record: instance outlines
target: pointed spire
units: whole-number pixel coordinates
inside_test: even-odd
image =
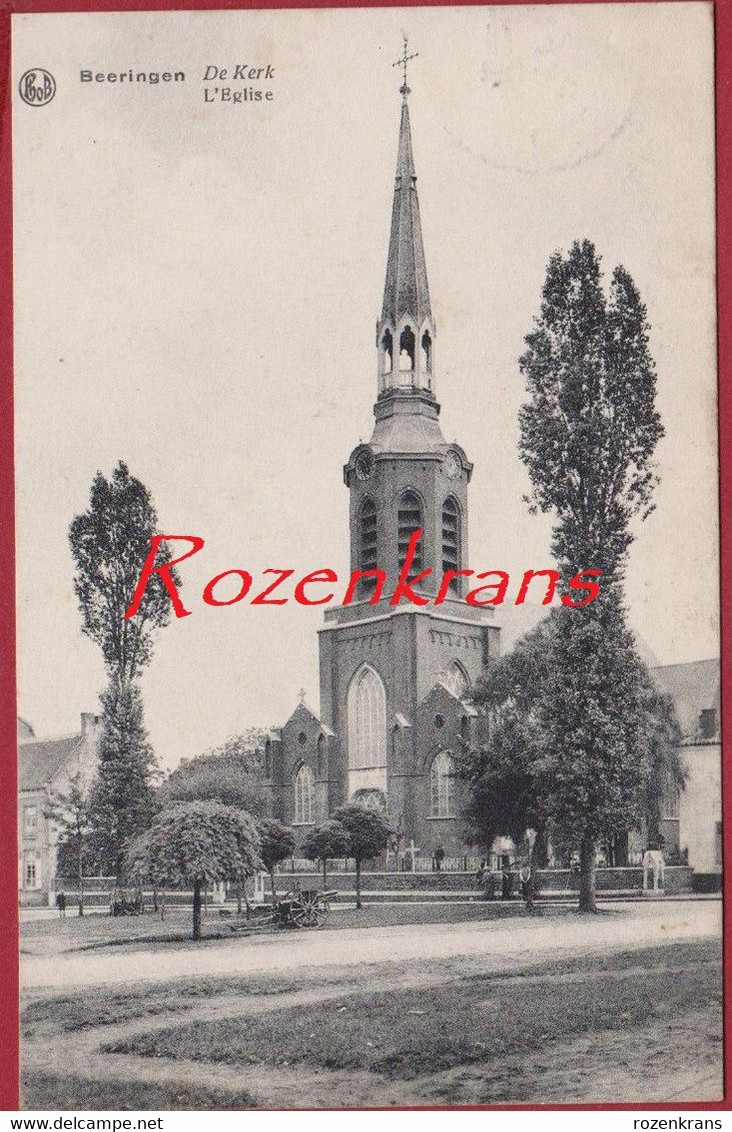
[[[411,316],[419,327],[427,316],[431,318],[430,303],[418,201],[407,96],[409,91],[405,78],[401,91],[403,95],[390,237],[382,313],[382,321],[389,321],[396,328],[404,314]]]

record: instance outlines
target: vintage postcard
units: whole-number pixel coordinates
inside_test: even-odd
[[[722,865],[715,170],[714,5],[680,2],[374,8],[16,12],[11,19],[12,167],[21,1108],[71,1112],[579,1105],[723,1105]]]

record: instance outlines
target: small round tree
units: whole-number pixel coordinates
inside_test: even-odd
[[[214,802],[192,802],[173,805],[159,812],[148,831],[135,847],[136,862],[155,883],[179,886],[191,885],[193,889],[193,940],[201,939],[201,909],[203,892],[208,885],[217,881],[236,880],[252,875],[260,866],[258,835],[252,822],[246,815]]]
[[[350,844],[349,855],[354,858],[356,866],[356,909],[362,909],[361,892],[361,865],[363,861],[371,860],[379,856],[387,846],[393,834],[392,830],[380,813],[373,809],[352,804],[341,807],[334,815],[334,819],[345,828]]]
[[[320,861],[322,865],[324,888],[327,884],[327,863],[329,859],[347,857],[351,855],[351,843],[347,830],[340,821],[328,820],[309,832],[302,845],[302,850],[305,856],[314,861]]]
[[[275,866],[292,855],[295,848],[295,838],[291,830],[278,820],[271,818],[262,818],[257,820],[257,830],[260,841],[260,858],[270,877],[273,904],[276,900],[275,883]]]

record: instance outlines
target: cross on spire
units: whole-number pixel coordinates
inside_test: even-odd
[[[418,52],[408,54],[408,39],[405,35],[403,38],[403,53],[399,60],[393,63],[392,66],[401,66],[403,69],[403,83],[400,88],[400,92],[405,99],[410,92],[410,89],[407,82],[407,66],[408,62],[418,57]]]
[[[302,687],[298,692],[300,704],[304,704],[306,695],[306,690]]]

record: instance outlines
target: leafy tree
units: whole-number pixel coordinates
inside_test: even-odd
[[[344,826],[340,822],[333,820],[328,820],[310,831],[305,838],[302,846],[302,850],[305,856],[314,861],[321,860],[323,873],[323,886],[327,887],[327,861],[331,859],[349,857],[351,850],[351,844],[349,836]]]
[[[531,479],[530,508],[554,515],[552,550],[565,577],[583,569],[603,570],[602,593],[594,602],[579,609],[562,608],[554,622],[552,666],[545,688],[549,700],[541,715],[546,727],[546,767],[552,816],[576,837],[580,851],[580,908],[595,909],[594,870],[597,841],[631,825],[651,774],[646,749],[641,757],[649,680],[625,623],[622,586],[634,519],[644,520],[650,514],[657,477],[651,458],[664,431],[655,405],[656,373],[648,345],[649,329],[644,305],[628,272],[619,266],[613,272],[608,300],[603,293],[599,260],[592,242],[576,241],[565,258],[558,252],[550,258],[539,315],[519,363],[530,398],[520,411],[520,454]]]
[[[120,460],[109,480],[99,471],[92,482],[89,509],[74,518],[70,526],[69,541],[76,568],[74,586],[82,618],[82,632],[100,647],[107,672],[124,685],[134,680],[151,659],[155,632],[169,623],[170,617],[170,599],[157,573],[149,580],[138,615],[126,621],[124,615],[150,548],[150,537],[158,532],[158,520],[149,490],[130,473],[127,465]],[[169,562],[172,555],[164,543],[159,550],[159,563]],[[177,586],[181,582],[173,568]]]
[[[62,875],[76,875],[79,890],[78,909],[79,917],[84,915],[84,872],[91,853],[90,836],[92,829],[89,799],[88,781],[80,772],[71,777],[68,790],[51,793],[44,816],[55,823],[58,835],[57,862],[57,874]]]
[[[553,818],[580,850],[580,910],[596,911],[594,879],[597,842],[641,824],[651,770],[649,673],[636,653],[632,636],[625,626],[622,609],[606,599],[578,610],[562,609],[556,616],[551,671],[545,687],[546,702],[541,715],[545,730],[547,797]]]
[[[541,720],[542,691],[550,668],[552,621],[550,616],[517,643],[512,652],[501,658],[488,668],[472,692],[474,702],[486,709],[490,724],[488,742],[477,748],[467,748],[459,757],[461,775],[467,779],[469,788],[465,816],[475,839],[489,853],[496,836],[508,836],[519,846],[528,830],[535,830],[537,838],[529,842],[529,877],[526,894],[527,908],[532,910],[536,892],[536,871],[539,865],[539,851],[545,840],[548,818],[543,770],[544,738]]]
[[[160,789],[160,798],[166,803],[176,800],[183,801],[210,800],[241,809],[253,815],[264,815],[267,806],[259,748],[265,733],[261,728],[251,728],[242,734],[230,738],[222,745],[183,763],[175,769]]]
[[[120,461],[108,480],[100,471],[93,479],[88,510],[73,519],[68,534],[75,566],[74,586],[82,618],[82,632],[100,647],[109,682],[103,697],[103,719],[98,779],[91,797],[91,814],[101,865],[121,879],[127,845],[153,815],[152,788],[156,764],[144,726],[138,677],[151,658],[155,633],[170,621],[170,602],[158,574],[149,583],[137,616],[126,621],[124,614],[149,550],[150,537],[157,532],[157,516],[148,489],[130,473],[126,464]],[[159,551],[160,562],[170,562],[170,551],[164,544]]]
[[[137,684],[122,685],[113,680],[102,696],[103,722],[99,745],[99,758],[97,774],[91,789],[89,805],[93,829],[93,844],[98,863],[105,874],[122,878],[127,849],[131,840],[149,825],[156,808],[154,781],[158,771],[143,721],[141,692]]]
[[[393,835],[393,831],[378,811],[358,805],[349,804],[338,809],[332,817],[345,828],[350,843],[349,856],[354,858],[356,866],[356,909],[362,909],[361,890],[361,866],[363,861],[372,860],[384,851]]]
[[[237,880],[253,875],[260,866],[258,835],[253,823],[245,816],[233,809],[214,802],[190,802],[171,805],[158,813],[149,829],[130,846],[129,865],[142,870],[156,885],[193,886],[193,918],[192,939],[201,939],[201,913],[203,892],[208,885],[218,881]]]
[[[292,855],[295,848],[295,838],[291,830],[278,820],[273,818],[260,818],[257,822],[257,829],[260,840],[260,855],[262,862],[270,877],[273,904],[276,900],[275,877],[275,866]]]
[[[495,664],[475,691],[476,701],[485,703],[491,719],[490,738],[483,748],[464,754],[464,771],[471,787],[467,815],[473,828],[487,846],[498,833],[510,835],[517,843],[526,827],[543,831],[549,823],[563,843],[580,849],[580,908],[595,911],[594,875],[597,844],[645,824],[650,832],[654,799],[669,775],[681,785],[683,776],[676,747],[679,733],[671,700],[656,689],[649,672],[635,651],[632,634],[626,629],[622,607],[604,601],[579,609],[557,609],[517,644],[515,651]]]
[[[539,315],[519,363],[530,399],[520,410],[520,455],[527,468],[531,483],[530,505],[533,511],[554,512],[552,552],[565,570],[596,568],[604,570],[603,586],[621,580],[633,534],[629,526],[634,516],[644,520],[653,509],[652,494],[658,479],[651,459],[664,431],[655,404],[656,382],[655,365],[649,351],[647,313],[634,282],[623,266],[614,269],[608,302],[601,286],[600,260],[591,241],[576,241],[565,258],[558,251],[550,258]]]
[[[651,767],[646,789],[644,818],[649,845],[660,845],[660,827],[663,801],[669,788],[683,790],[687,776],[687,771],[682,762],[679,751],[682,734],[672,697],[651,685],[646,692],[650,716],[648,739]]]

